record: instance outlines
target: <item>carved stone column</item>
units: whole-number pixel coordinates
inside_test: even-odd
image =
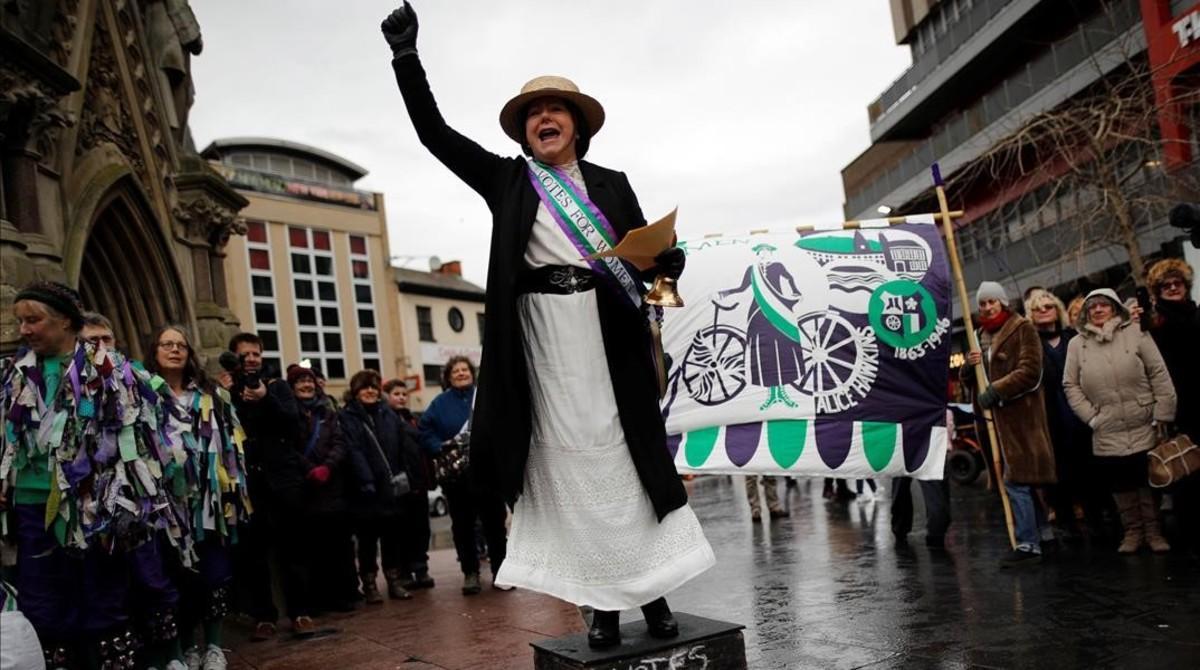
[[[225,347],[236,326],[237,321],[228,306],[224,277],[223,250],[231,234],[245,234],[245,225],[236,214],[249,203],[203,160],[195,156],[182,160],[184,171],[174,177],[178,200],[173,212],[176,223],[176,239],[190,250],[196,286],[191,287],[194,296],[199,344],[202,356],[212,362]]]

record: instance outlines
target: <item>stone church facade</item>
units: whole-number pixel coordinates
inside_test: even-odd
[[[158,325],[178,322],[190,327],[204,356],[212,360],[238,325],[229,305],[223,270],[225,247],[230,235],[243,232],[236,213],[248,203],[196,154],[186,123],[193,96],[189,59],[203,49],[200,32],[186,0],[0,0],[0,354],[14,351],[20,342],[10,304],[20,287],[36,278],[62,281],[80,290],[86,306],[111,318],[122,347],[135,357],[144,356],[143,339]]]

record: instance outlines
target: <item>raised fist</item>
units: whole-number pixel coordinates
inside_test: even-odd
[[[418,20],[415,12],[406,0],[404,4],[392,12],[381,24],[381,30],[393,53],[393,58],[416,53],[416,40],[418,29]]]

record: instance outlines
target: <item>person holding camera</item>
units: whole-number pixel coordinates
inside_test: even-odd
[[[420,520],[413,521],[414,515],[428,517],[427,486],[418,445],[406,430],[399,417],[383,400],[380,373],[367,368],[352,376],[344,408],[338,413],[338,421],[347,444],[351,475],[349,488],[358,541],[359,574],[363,596],[368,604],[380,604],[383,600],[376,583],[380,553],[389,597],[396,599],[411,599],[411,595],[404,585],[414,572],[428,580],[428,565],[419,563],[428,544],[428,534],[424,536],[426,547],[417,547]]]
[[[248,487],[254,512],[249,525],[240,532],[235,562],[235,578],[248,613],[257,621],[253,638],[259,641],[275,635],[278,615],[272,596],[269,558],[272,547],[279,541],[290,541],[288,517],[300,508],[307,474],[300,451],[299,436],[300,414],[294,397],[286,382],[265,374],[260,337],[252,333],[242,332],[231,337],[227,352],[221,354],[220,363],[225,370],[218,375],[218,381],[230,394],[246,435],[244,448],[248,471]],[[285,579],[284,595],[290,610],[294,607],[293,600],[305,598],[304,590],[287,588],[293,580]]]

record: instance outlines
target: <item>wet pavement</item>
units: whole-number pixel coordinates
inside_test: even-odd
[[[897,544],[890,531],[889,491],[847,503],[823,500],[820,480],[803,480],[785,497],[792,517],[752,525],[741,478],[711,477],[691,482],[692,504],[718,557],[717,566],[668,597],[675,610],[744,624],[749,668],[1200,668],[1200,564],[1183,554],[1119,556],[1109,546],[1067,545],[1048,551],[1043,564],[1002,571],[997,564],[1008,548],[999,501],[984,488],[953,488],[952,523],[944,550],[927,549],[922,542],[923,511],[917,494],[915,530],[907,543]],[[488,589],[473,599],[458,595],[460,581],[452,549],[441,549],[431,556],[438,587],[415,598],[321,621],[341,632],[313,640],[251,643],[233,626],[231,668],[497,668],[532,668],[531,641],[585,630],[573,606],[522,590],[505,593]]]

